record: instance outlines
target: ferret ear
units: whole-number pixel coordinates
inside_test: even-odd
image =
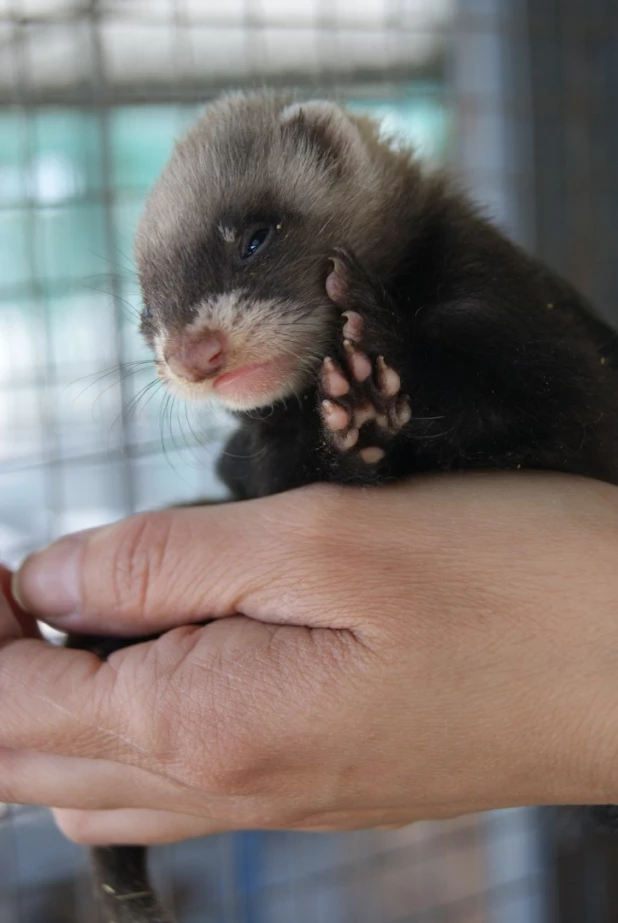
[[[367,159],[367,151],[357,125],[342,108],[331,102],[322,100],[295,103],[285,106],[278,116],[283,126],[307,141],[326,160],[340,165],[351,160],[360,165]]]

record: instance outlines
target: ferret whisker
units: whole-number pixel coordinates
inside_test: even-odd
[[[296,402],[298,405],[299,412],[302,412],[302,406],[301,395],[299,389],[294,389],[292,396],[294,397]]]
[[[263,457],[267,450],[267,446],[263,446],[255,452],[248,455],[239,455],[229,451],[224,447],[221,453],[222,457],[240,460],[254,460]]]
[[[137,371],[142,367],[152,365],[152,359],[138,360],[118,364],[96,372],[81,376],[73,380],[67,387],[74,385],[91,378],[97,380],[97,377],[106,376],[118,372],[132,374]]]
[[[119,249],[115,248],[117,253],[129,262],[124,266],[122,266],[123,270],[137,278],[138,278],[138,273],[130,258]],[[95,251],[91,251],[96,258],[114,267],[121,266],[120,262],[116,259],[111,258]],[[123,279],[122,275],[117,278]]]
[[[113,302],[117,302],[126,316],[131,320],[141,321],[141,309],[137,307],[125,298],[121,296],[116,292],[100,287],[90,284],[83,286],[90,291],[106,295]]]
[[[169,454],[167,444],[165,437],[165,428],[168,421],[168,416],[170,412],[170,406],[173,400],[172,392],[166,391],[166,395],[161,410],[160,424],[161,426],[161,442],[162,452],[166,462],[172,469],[176,475],[178,473],[177,469]]]
[[[139,402],[145,394],[152,390],[156,384],[161,383],[155,378],[142,387],[122,408],[114,419],[110,427],[110,434],[117,426],[121,426],[123,422],[130,422],[132,416]]]
[[[182,423],[180,406],[179,402],[174,399],[171,410],[172,418],[172,434],[174,430],[173,425],[175,419],[178,436],[174,438],[174,448],[180,458],[186,463],[185,450],[189,448],[188,440]],[[182,401],[183,410],[185,405]]]
[[[192,448],[194,449],[198,446],[205,446],[208,444],[208,440],[200,436],[195,430],[191,421],[189,410],[188,403],[184,401],[184,412],[185,422],[193,439],[193,444]]]
[[[165,419],[166,409],[171,399],[171,393],[166,389],[161,407],[160,408],[160,428],[161,448],[163,453],[165,453]]]
[[[168,421],[169,423],[169,432],[171,445],[177,456],[181,457],[181,452],[178,446],[174,430],[174,417],[177,410],[175,395],[172,395],[169,405]]]
[[[427,433],[427,432],[420,434],[412,433],[408,437],[416,441],[421,441],[432,440],[440,438],[447,436],[454,431],[456,427],[454,426],[446,430],[436,433]]]
[[[188,411],[189,409],[187,404],[186,407],[187,423],[191,432],[195,439],[197,444],[206,447],[210,447],[213,441],[210,437],[206,429],[201,428],[199,432],[196,432],[195,428],[191,419],[191,416]],[[212,414],[212,411],[206,411],[209,412]]]
[[[176,414],[179,425],[180,423],[176,396],[170,393],[169,394],[170,401],[166,401],[166,412],[171,446],[176,455],[179,459],[183,459],[182,447],[179,447],[174,430],[174,415]],[[190,482],[182,475],[177,466],[170,462],[170,457],[164,449],[166,460],[171,466],[177,476],[186,484],[190,486]],[[180,428],[182,434],[182,425]]]
[[[121,276],[111,273],[103,273],[86,277],[81,280],[81,284],[85,290],[105,295],[111,300],[124,301],[127,305],[131,305],[114,287],[114,283],[120,283],[125,281]],[[137,290],[134,294],[139,297],[139,293]]]
[[[113,381],[98,393],[93,403],[93,407],[100,400],[109,392],[114,388],[119,386],[124,379],[122,377],[116,381]],[[122,415],[122,410],[118,416],[121,417]]]
[[[141,399],[153,389],[156,385],[161,383],[155,378],[142,387],[131,399],[126,405],[125,410],[126,417],[129,418],[136,410]]]
[[[133,368],[121,365],[109,369],[76,379],[67,385],[62,389],[61,394],[65,394],[77,384],[84,381],[89,378],[93,379],[74,397],[74,402],[78,400],[91,388],[99,384],[107,378],[113,375],[117,375],[117,379],[113,381],[97,395],[95,402],[104,394],[123,381],[140,372],[146,366],[152,364],[146,361]]]
[[[161,389],[165,387],[161,381],[158,378],[153,381],[153,384],[158,385],[158,387],[151,390],[146,400],[141,408],[143,412],[157,394],[160,393]]]
[[[136,268],[130,255],[125,253],[121,248],[115,247],[115,252],[121,257],[125,260],[125,265],[122,267],[125,271],[138,278],[138,274]]]
[[[178,425],[182,439],[182,450],[178,452],[184,460],[185,464],[197,469],[203,467],[198,456],[197,451],[198,447],[204,444],[197,437],[189,421],[187,401],[175,402],[175,408]],[[181,417],[181,412],[184,417],[184,421],[193,439],[189,438]],[[187,461],[186,452],[188,451],[189,457],[189,461]]]
[[[268,419],[272,417],[275,409],[275,404],[271,401],[268,406],[267,409],[267,414],[262,418],[264,419]],[[284,397],[282,402],[285,407],[285,399]]]
[[[253,410],[244,411],[247,417],[252,420],[260,420],[264,418],[261,407],[259,410],[251,409]]]

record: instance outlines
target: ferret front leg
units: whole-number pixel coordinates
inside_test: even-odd
[[[348,462],[361,474],[363,469],[376,469],[384,461],[394,438],[412,417],[409,398],[401,392],[401,381],[398,373],[372,344],[364,317],[359,311],[350,309],[342,313],[341,339],[337,358],[329,356],[324,359],[321,370],[319,392],[320,404],[319,408],[325,444],[339,461]],[[372,289],[365,285],[362,290],[362,298],[355,298],[353,268],[342,254],[333,260],[333,269],[326,282],[327,291],[332,301],[342,308],[352,304],[361,308],[366,307],[375,322],[375,304],[367,305],[367,298],[373,298]]]
[[[324,434],[328,443],[336,452],[356,459],[367,465],[377,465],[384,459],[391,441],[412,417],[408,397],[401,393],[399,374],[386,363],[383,356],[372,357],[346,336],[344,343],[345,360],[339,364],[329,356],[323,362],[321,376],[321,403],[320,410]],[[345,327],[362,324],[361,316],[351,311],[355,315],[347,320]]]

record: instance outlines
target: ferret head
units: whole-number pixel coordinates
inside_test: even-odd
[[[336,247],[349,247],[361,257],[371,251],[371,209],[379,184],[379,169],[372,156],[373,128],[328,102],[293,103],[265,94],[233,94],[214,103],[177,146],[149,198],[136,237],[136,254],[144,302],[142,332],[154,351],[159,377],[177,394],[188,399],[216,399],[232,410],[248,410],[265,406],[303,390],[309,384],[334,335],[340,314],[326,295],[325,282],[331,267],[329,256]]]

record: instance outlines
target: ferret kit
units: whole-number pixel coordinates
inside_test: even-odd
[[[136,255],[144,303],[140,330],[152,349],[157,375],[173,393],[190,401],[215,401],[235,414],[239,424],[219,462],[219,472],[234,499],[255,498],[318,481],[364,485],[381,483],[433,470],[535,468],[570,472],[618,483],[618,340],[615,332],[593,312],[575,290],[509,240],[466,199],[443,173],[428,173],[409,150],[382,138],[375,124],[326,101],[301,102],[267,93],[238,94],[214,101],[177,146],[147,201],[136,238]],[[105,919],[117,923],[173,923],[148,884],[142,847],[111,847],[93,850],[96,884]],[[612,810],[598,811],[611,823]]]

